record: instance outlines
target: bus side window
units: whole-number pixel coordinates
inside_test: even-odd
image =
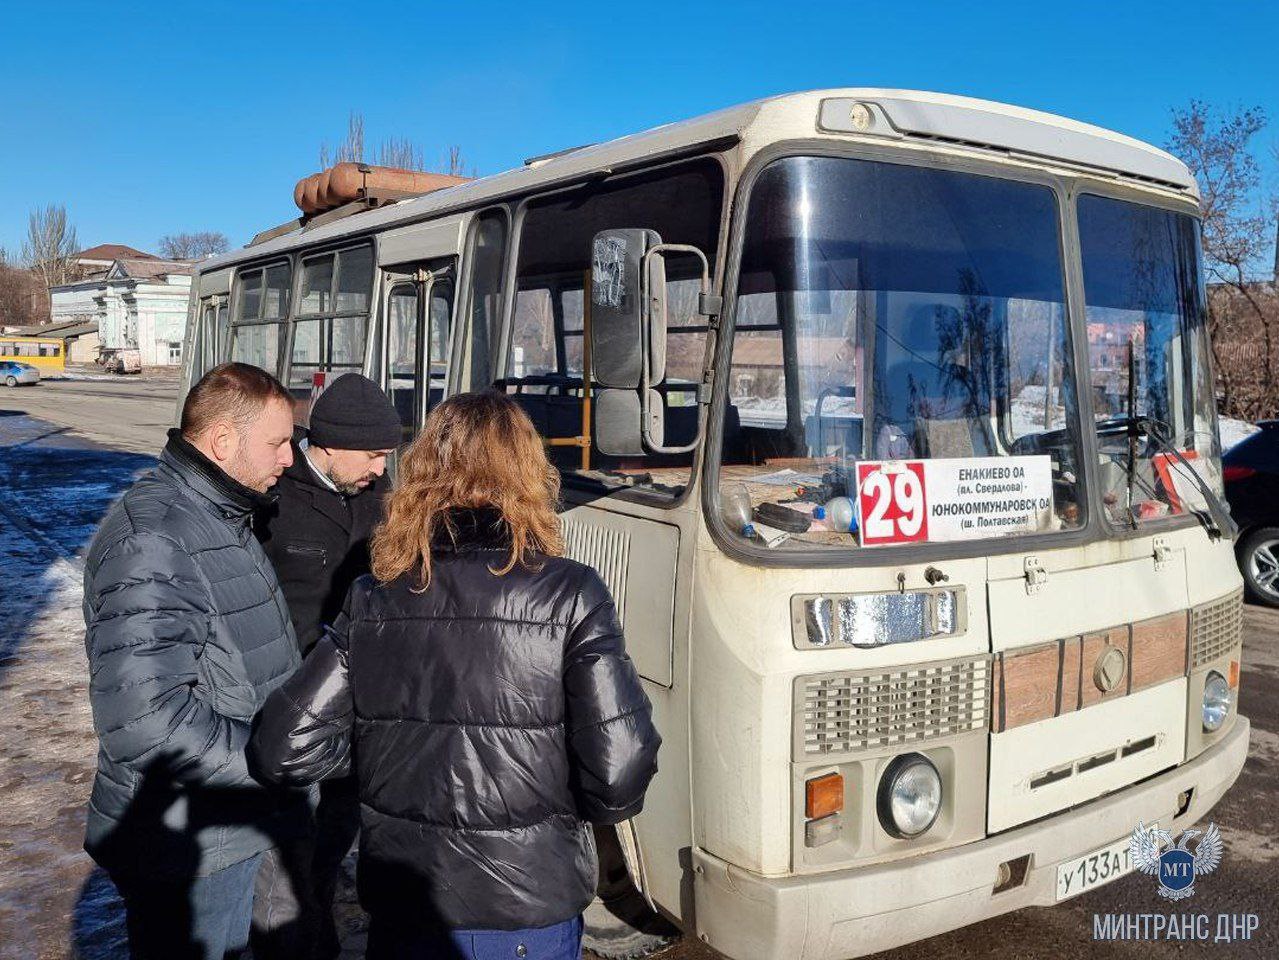
[[[303,258],[296,315],[293,325],[289,369],[286,382],[298,405],[297,415],[304,422],[309,409],[311,395],[317,374],[339,374],[345,372],[360,372],[363,368],[373,283],[373,247],[365,245]]]
[[[281,330],[288,315],[291,268],[287,261],[243,271],[238,275],[231,333],[230,359],[258,366],[274,374],[279,375],[283,342]]]
[[[505,210],[496,209],[481,213],[472,228],[469,254],[471,262],[469,276],[469,325],[467,331],[470,371],[467,388],[474,390],[484,389],[492,383],[498,331],[503,309],[502,285],[508,230]]]

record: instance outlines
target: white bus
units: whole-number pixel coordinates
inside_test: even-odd
[[[596,567],[611,587],[665,744],[643,814],[601,837],[601,897],[588,913],[588,945],[609,957],[641,955],[683,931],[731,958],[847,958],[903,944],[1025,906],[1056,903],[1126,872],[1128,838],[1139,822],[1177,832],[1203,819],[1240,773],[1250,728],[1238,714],[1242,590],[1220,492],[1219,444],[1207,337],[1196,184],[1179,160],[1120,134],[1030,110],[952,96],[879,89],[842,89],[781,96],[525,163],[522,168],[377,207],[374,198],[273,231],[247,248],[202,263],[193,285],[186,382],[228,357],[269,368],[296,392],[303,420],[314,383],[356,369],[386,386],[410,437],[442,395],[493,388],[514,396],[541,431],[561,474],[569,554]]]

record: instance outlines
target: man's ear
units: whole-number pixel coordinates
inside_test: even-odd
[[[231,422],[224,420],[218,420],[210,427],[206,436],[211,457],[216,463],[223,463],[231,459],[238,445],[238,434]]]

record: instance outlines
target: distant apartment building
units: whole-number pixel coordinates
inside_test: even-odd
[[[107,243],[80,253],[77,266],[86,274],[82,279],[50,288],[51,323],[96,323],[103,355],[109,356],[123,350],[138,350],[143,366],[179,365],[187,315],[188,298],[192,276],[191,262],[167,260],[120,245]]]

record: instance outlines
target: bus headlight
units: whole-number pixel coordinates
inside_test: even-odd
[[[1220,729],[1229,712],[1232,700],[1231,690],[1224,676],[1216,671],[1210,671],[1205,681],[1202,705],[1202,721],[1204,731],[1211,733]]]
[[[914,753],[897,757],[887,766],[879,784],[877,806],[879,820],[884,830],[894,837],[901,839],[910,839],[921,835],[931,828],[940,813],[943,793],[941,777],[933,763],[922,754]]]

